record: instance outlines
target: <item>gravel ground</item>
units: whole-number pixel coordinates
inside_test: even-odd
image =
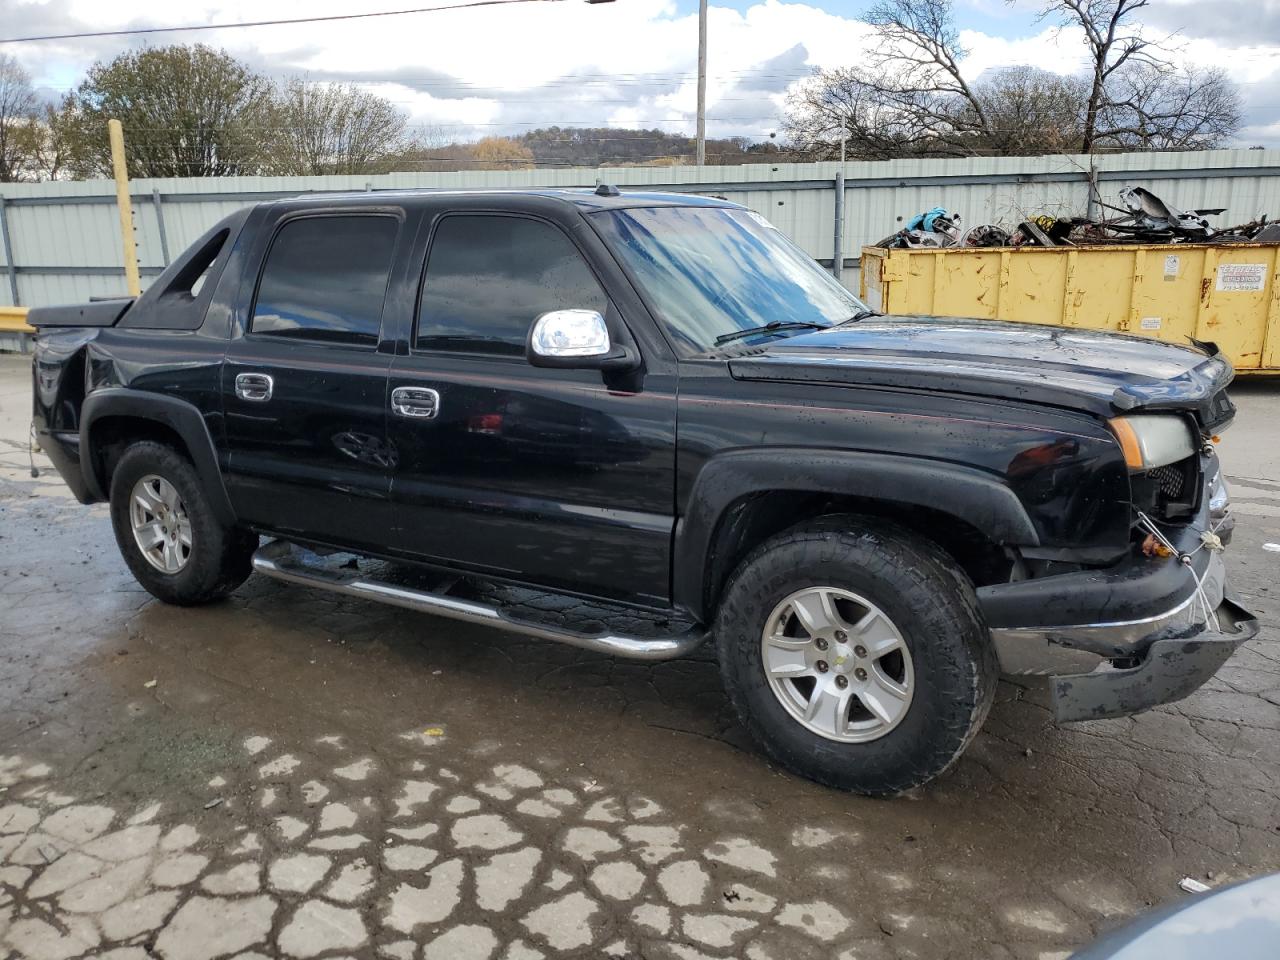
[[[523,960],[540,957],[707,958],[1058,958],[1148,906],[1182,897],[1175,884],[1188,874],[1214,885],[1280,868],[1280,554],[1263,548],[1280,540],[1280,431],[1276,388],[1248,385],[1238,391],[1242,416],[1223,444],[1240,524],[1228,560],[1236,590],[1264,621],[1262,633],[1191,699],[1133,718],[1055,728],[1039,685],[1003,683],[988,724],[956,769],[930,787],[888,802],[840,795],[775,770],[745,742],[706,658],[644,666],[253,578],[228,602],[202,609],[165,608],[138,589],[118,556],[104,506],[79,507],[51,471],[33,480],[25,467],[30,370],[20,357],[0,361],[0,957],[199,960],[260,956]]]

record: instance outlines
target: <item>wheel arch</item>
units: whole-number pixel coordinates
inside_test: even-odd
[[[1005,545],[1033,546],[1039,543],[1038,533],[1014,492],[984,472],[960,465],[894,455],[788,449],[764,451],[736,451],[717,456],[700,471],[677,529],[673,561],[673,592],[676,602],[705,623],[713,617],[726,581],[741,560],[763,540],[797,524],[830,514],[843,513],[886,518],[941,546],[977,584],[998,579],[1009,563]]]
[[[170,396],[125,388],[105,388],[90,394],[83,403],[80,427],[81,468],[86,487],[93,500],[108,500],[113,459],[131,442],[150,440],[171,445],[191,461],[219,521],[229,525],[236,524],[236,517],[225,488],[214,443],[203,416],[193,404]]]

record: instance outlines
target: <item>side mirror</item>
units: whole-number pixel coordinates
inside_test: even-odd
[[[532,324],[527,341],[526,354],[530,365],[541,367],[613,370],[635,367],[637,359],[633,351],[624,345],[613,345],[604,317],[594,310],[564,309],[543,313]]]

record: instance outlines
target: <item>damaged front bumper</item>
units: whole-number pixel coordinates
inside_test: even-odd
[[[1109,662],[1089,673],[1051,677],[1050,681],[1055,718],[1059,722],[1090,720],[1129,715],[1186,697],[1206,682],[1239,647],[1257,634],[1258,620],[1232,599],[1223,598],[1212,618],[1151,639],[1135,666],[1117,667]]]
[[[1225,535],[1225,488],[1222,498],[1206,497],[1198,518],[1174,538],[1174,544],[1189,560],[1136,557],[1116,567],[981,588],[978,593],[1003,673],[1048,676],[1056,720],[1063,722],[1129,715],[1186,697],[1210,678],[1239,646],[1257,634],[1258,620],[1229,596],[1223,552],[1203,545],[1200,533],[1212,524]],[[1216,496],[1220,491],[1212,476],[1209,490]]]

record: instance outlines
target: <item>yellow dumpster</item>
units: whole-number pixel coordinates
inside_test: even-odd
[[[860,276],[861,295],[868,305],[885,313],[957,316],[1032,322],[1130,333],[1185,344],[1188,337],[1216,342],[1240,373],[1280,372],[1280,244],[1241,244],[1125,245],[1006,249],[900,249],[863,247]]]

